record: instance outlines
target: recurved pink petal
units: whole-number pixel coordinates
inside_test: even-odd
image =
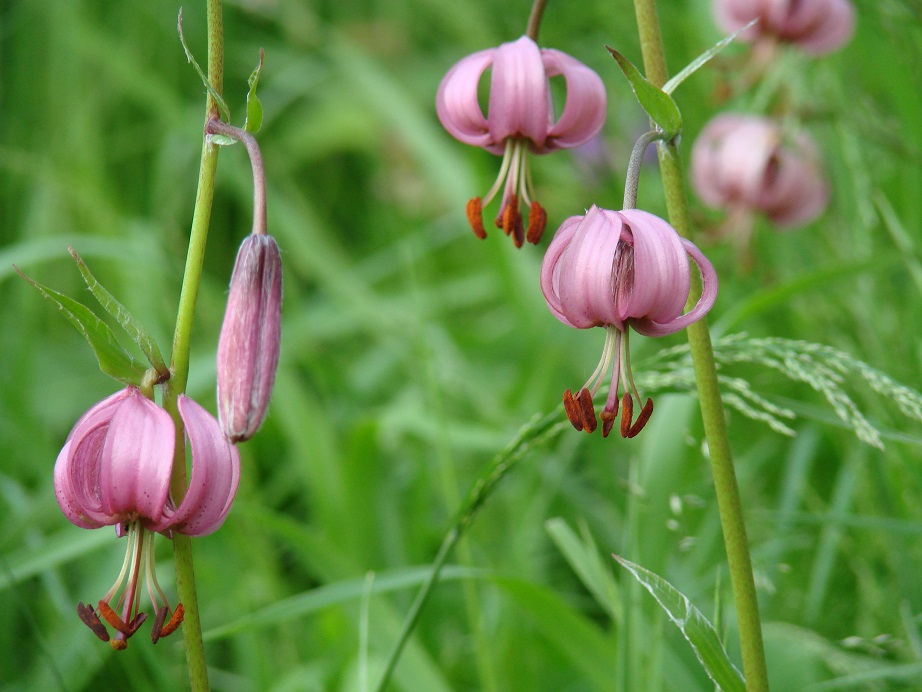
[[[239,484],[240,462],[238,449],[226,439],[218,422],[210,413],[192,399],[182,395],[178,398],[178,408],[183,421],[191,450],[192,470],[189,486],[184,499],[174,511],[167,508],[161,521],[148,527],[159,532],[168,529],[192,536],[206,535],[218,529],[223,523],[230,509]]]
[[[624,237],[622,221],[617,213],[592,206],[573,229],[568,225],[560,229],[560,244],[565,246],[561,251],[556,235],[544,260],[545,265],[552,264],[547,270],[542,269],[542,288],[551,311],[569,325],[578,328],[608,325],[614,325],[620,329],[622,325],[613,297],[613,282],[612,261],[620,238]]]
[[[665,323],[660,323],[649,318],[631,320],[630,325],[635,331],[646,336],[657,337],[671,334],[685,328],[703,318],[712,308],[716,300],[718,289],[718,279],[713,266],[695,245],[689,240],[682,238],[682,242],[688,254],[697,265],[702,276],[702,294],[694,308],[686,314]]]
[[[532,39],[523,36],[516,41],[502,44],[494,51],[487,120],[489,131],[494,143],[499,143],[511,137],[526,137],[538,148],[543,146],[548,133],[549,89],[540,50]]]
[[[490,133],[487,121],[478,102],[478,85],[485,70],[492,64],[494,54],[497,49],[487,49],[470,55],[462,59],[451,68],[442,80],[437,91],[436,102],[437,114],[441,123],[450,134],[461,142],[474,146],[488,147],[497,143]]]
[[[580,146],[594,137],[601,129],[605,121],[607,104],[605,87],[597,73],[573,57],[554,49],[541,49],[547,78],[562,75],[566,83],[566,98],[563,111],[556,123],[552,123],[544,147],[537,151],[545,152],[560,148],[570,148]]]
[[[633,248],[631,259],[615,270],[623,270],[615,279],[615,283],[619,288],[617,298],[618,316],[624,321],[634,318],[663,323],[670,322],[681,314],[690,292],[690,275],[686,253],[681,237],[667,222],[652,214],[640,210],[632,209],[619,212],[632,239],[628,242]]]
[[[855,31],[855,13],[854,6],[847,0],[828,0],[829,9],[825,20],[819,28],[809,36],[800,41],[799,44],[805,51],[815,55],[824,55],[837,50],[849,42]]]
[[[115,410],[130,394],[131,388],[126,388],[95,404],[76,423],[69,434],[66,442],[57,458],[54,471],[54,485],[57,500],[64,514],[72,523],[83,528],[96,528],[113,523],[108,514],[102,510],[100,495],[100,465],[102,450],[109,424]]]
[[[810,222],[819,216],[827,206],[829,197],[829,190],[822,172],[819,168],[812,143],[808,140],[800,142],[797,153],[784,149],[779,150],[775,166],[776,170],[767,183],[757,204],[774,223],[783,228],[793,228]]]
[[[561,257],[566,250],[583,217],[579,216],[571,216],[564,221],[555,233],[554,237],[547,250],[543,260],[540,275],[540,282],[543,294],[550,310],[558,320],[571,327],[576,327],[563,313],[559,295],[560,273],[560,263]]]
[[[125,517],[138,516],[155,522],[159,520],[168,496],[175,443],[175,429],[170,414],[142,395],[138,389],[130,388],[128,397],[118,405],[110,421],[103,448],[99,478],[102,510],[113,517]]]

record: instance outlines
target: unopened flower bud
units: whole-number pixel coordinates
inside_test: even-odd
[[[265,418],[276,374],[280,348],[282,285],[282,273],[279,249],[274,239],[269,235],[253,234],[244,240],[239,250],[231,280],[228,301],[217,352],[217,391],[219,419],[226,436],[233,442],[246,440],[253,436]]]

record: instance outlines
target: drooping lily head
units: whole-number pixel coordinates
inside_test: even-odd
[[[811,54],[820,55],[832,52],[846,44],[854,32],[855,10],[850,0],[715,0],[713,7],[715,17],[719,26],[728,33],[734,33],[754,19],[760,19],[757,24],[743,32],[740,39],[752,43],[766,41],[779,41],[794,44]]]
[[[499,177],[484,198],[476,197],[467,204],[468,219],[476,235],[481,238],[486,237],[482,217],[482,208],[490,203],[500,188],[504,188],[500,211],[495,223],[520,246],[526,238],[531,243],[539,242],[547,216],[534,197],[528,169],[527,152],[543,154],[562,148],[576,147],[588,141],[600,131],[605,119],[606,97],[603,83],[597,74],[581,62],[557,50],[539,48],[531,38],[524,36],[517,40],[467,56],[453,66],[442,80],[437,93],[436,104],[438,117],[448,132],[460,141],[503,156]],[[566,82],[566,100],[559,118],[555,116],[549,79],[560,74]],[[491,71],[488,106],[486,116],[478,100],[478,85],[488,67]],[[523,202],[529,208],[528,231],[526,236],[520,206]]]
[[[192,536],[206,535],[219,528],[227,516],[239,483],[239,455],[235,447],[226,440],[216,419],[198,404],[185,396],[178,397],[178,408],[185,427],[192,458],[192,473],[187,493],[178,505],[171,499],[169,490],[175,446],[175,428],[169,413],[131,386],[94,405],[74,426],[55,463],[54,482],[57,500],[67,519],[84,529],[115,525],[118,536],[129,536],[124,566],[116,582],[96,608],[79,603],[78,615],[100,638],[111,643],[114,649],[125,649],[129,637],[134,634],[147,617],[140,609],[141,586],[145,580],[156,618],[152,634],[153,642],[175,630],[183,620],[182,604],[172,611],[155,577],[153,544],[154,534],[178,532]],[[100,615],[117,631],[111,641]]]
[[[830,53],[848,42],[855,30],[855,9],[849,0],[714,0],[714,15],[720,28],[729,33],[737,32],[754,19],[760,20],[754,26],[744,31],[740,39],[752,43],[759,41],[781,41],[799,46],[808,53],[819,55]]]
[[[619,383],[624,382],[625,392],[622,402],[620,431],[623,437],[633,437],[643,428],[652,412],[652,400],[648,398],[637,420],[633,421],[633,395],[640,404],[641,398],[631,373],[628,336],[631,329],[647,336],[663,336],[677,332],[705,316],[714,304],[717,292],[717,279],[713,267],[693,243],[683,238],[664,220],[641,210],[608,211],[593,206],[584,216],[569,217],[559,228],[546,253],[541,270],[541,287],[549,309],[563,324],[580,329],[602,327],[606,329],[606,340],[598,367],[575,396],[569,388],[563,396],[568,418],[578,430],[595,431],[597,424],[592,400],[610,367],[612,372],[608,397],[601,415],[603,435],[607,436],[619,411]],[[702,295],[692,310],[682,314],[690,293],[691,280],[689,257],[698,266],[703,282]]]
[[[752,210],[762,212],[779,228],[793,228],[806,224],[818,217],[828,205],[829,192],[816,146],[806,133],[800,132],[787,136],[778,122],[762,116],[724,113],[709,121],[696,140],[691,153],[691,180],[696,193],[709,206],[736,212]]]

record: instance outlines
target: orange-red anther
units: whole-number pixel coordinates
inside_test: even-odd
[[[177,606],[170,619],[162,629],[159,636],[163,637],[168,636],[174,632],[184,620],[184,607],[182,603],[178,603]]]
[[[566,414],[571,423],[577,431],[583,431],[582,415],[580,406],[574,397],[571,390],[567,389],[563,395],[563,402]]]
[[[98,638],[105,642],[110,641],[110,637],[108,632],[100,620],[93,608],[80,602],[77,607],[77,612],[82,622],[90,628]]]
[[[467,201],[466,212],[468,221],[476,237],[480,239],[485,239],[487,235],[484,227],[482,215],[482,200],[479,196]]]
[[[623,438],[627,438],[631,429],[631,424],[633,416],[633,401],[629,393],[625,392],[622,399],[622,412],[620,424],[620,433]]]
[[[546,212],[537,201],[533,201],[530,206],[528,224],[527,240],[529,243],[536,244],[540,241],[546,226],[547,216]]]
[[[648,398],[647,401],[637,419],[628,432],[627,438],[632,438],[638,434],[645,426],[652,414],[653,410],[653,402],[651,398]]]
[[[597,427],[597,422],[591,394],[588,389],[582,388],[577,395],[577,399],[581,409],[583,428],[589,433],[594,432]]]

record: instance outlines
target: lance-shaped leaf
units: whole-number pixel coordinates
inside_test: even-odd
[[[127,309],[104,288],[92,274],[85,263],[72,247],[67,247],[90,291],[104,309],[114,317],[131,338],[139,347],[153,368],[165,379],[169,377],[169,370],[157,345],[148,331]]]
[[[679,134],[682,128],[682,118],[677,105],[670,95],[647,80],[631,62],[616,50],[606,46],[619,65],[629,82],[634,93],[641,105],[653,121],[665,134],[669,140]]]
[[[263,113],[261,103],[256,94],[260,75],[264,60],[264,52],[261,47],[259,63],[248,79],[249,90],[247,96],[247,114],[244,129],[254,134],[258,132],[261,126],[263,118]]]
[[[686,638],[708,675],[718,687],[726,692],[745,692],[745,682],[742,675],[732,662],[723,646],[715,629],[700,611],[680,592],[660,576],[638,565],[616,555],[611,556],[631,573],[634,578],[649,591]]]
[[[146,368],[121,347],[110,327],[84,305],[64,295],[42,285],[28,277],[14,266],[15,270],[47,299],[53,302],[85,338],[93,349],[102,372],[124,383],[139,386],[142,381]]]

